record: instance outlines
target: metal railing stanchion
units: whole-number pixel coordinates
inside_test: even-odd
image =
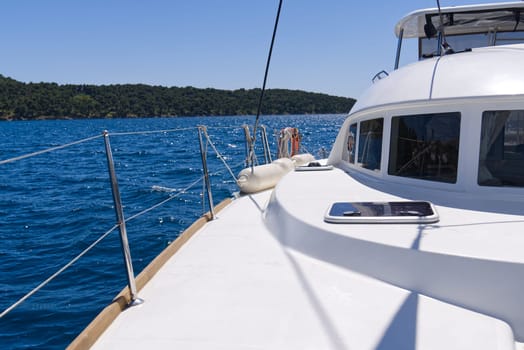
[[[124,216],[120,194],[115,171],[113,158],[109,138],[109,134],[106,129],[103,133],[109,173],[117,220],[117,224],[119,228],[121,245],[126,269],[128,282],[131,298],[130,306],[138,305],[144,302],[138,297],[130,250],[128,241]]]
[[[228,165],[225,159],[218,151],[209,138],[206,127],[199,127],[200,146],[205,175],[201,177],[185,188],[180,190],[176,195],[172,195],[158,203],[148,208],[125,219],[119,190],[109,138],[109,134],[107,130],[97,135],[75,141],[7,159],[0,160],[0,165],[14,162],[52,152],[99,138],[104,138],[108,169],[117,221],[112,228],[108,230],[81,252],[44,281],[23,296],[10,306],[0,313],[0,319],[5,316],[52,281],[57,278],[66,270],[75,263],[115,230],[120,229],[120,238],[123,256],[127,274],[128,284],[131,300],[128,306],[132,306],[140,304],[144,302],[138,295],[126,229],[126,222],[133,220],[170,201],[177,198],[188,190],[192,188],[203,179],[205,179],[204,184],[207,188],[212,219],[216,219],[212,197],[210,181],[207,165],[207,145],[210,145],[231,175],[234,180],[237,181],[232,169]],[[143,134],[164,133],[178,131],[194,130],[192,126],[191,128],[186,128],[163,130],[136,131],[130,132],[111,133],[112,136],[135,135]],[[203,132],[207,142],[205,151],[201,132]]]
[[[245,153],[246,157],[245,162],[245,166],[246,168],[251,166],[252,158],[251,160],[250,153],[252,139],[250,133],[249,126],[245,124],[242,127],[244,131],[245,141]]]
[[[202,163],[204,175],[204,181],[206,189],[209,206],[212,219],[213,220],[216,218],[214,210],[214,206],[208,170],[207,165],[207,155],[204,149],[202,134],[203,133],[207,135],[207,131],[205,126],[198,126],[198,132],[200,148]],[[207,141],[207,136],[206,139]]]
[[[263,145],[264,151],[264,155],[266,165],[267,164],[272,162],[272,160],[271,153],[267,136],[267,131],[265,125],[262,125],[260,126],[261,130],[261,137]]]

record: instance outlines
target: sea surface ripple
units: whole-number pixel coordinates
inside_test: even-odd
[[[203,206],[202,182],[188,190],[183,191],[202,176],[197,126],[206,124],[211,140],[236,174],[242,169],[245,156],[244,134],[241,124],[254,125],[254,117],[205,117],[39,121],[0,122],[0,161],[102,134],[102,130],[108,130],[125,214],[128,218],[172,196],[178,196],[165,204],[127,223],[127,231],[136,275],[188,226],[208,209]],[[0,166],[0,313],[66,264],[116,223],[103,138],[99,137],[70,147],[9,163]],[[118,233],[116,229],[71,267],[0,320],[0,348],[5,349],[64,349],[127,284]],[[262,116],[262,124],[266,125],[273,155],[276,148],[275,132],[286,126],[298,127],[303,136],[302,145],[318,158],[320,149],[329,150],[344,119],[343,115],[309,115],[305,116]],[[215,205],[237,190],[234,180],[208,145],[208,158]],[[138,134],[132,132],[185,129],[180,131]],[[257,145],[258,158],[263,161],[260,141]]]

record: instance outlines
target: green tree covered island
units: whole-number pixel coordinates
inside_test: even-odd
[[[25,83],[0,75],[0,120],[62,119],[71,118],[151,117],[172,116],[200,116],[251,115],[255,114],[261,89],[243,89],[235,90],[201,89],[190,87],[167,87],[138,84],[112,85],[59,85],[55,83]],[[347,113],[356,101],[354,99],[296,90],[270,89],[265,92],[262,110],[262,114],[310,114]]]

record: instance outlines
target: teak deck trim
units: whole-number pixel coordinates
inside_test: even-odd
[[[117,317],[127,306],[131,300],[129,288],[125,287],[115,298],[112,303],[103,309],[97,316],[71,343],[67,348],[68,350],[88,349],[95,344],[98,339]],[[211,220],[211,214],[208,212],[197,220],[181,234],[164,250],[152,261],[148,265],[136,278],[136,285],[138,292],[145,286],[168,260],[200,229]],[[232,198],[226,198],[214,208],[217,213],[232,202]]]

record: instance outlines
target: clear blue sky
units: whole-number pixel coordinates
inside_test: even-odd
[[[0,74],[25,82],[43,82],[99,84],[140,83],[167,86],[188,86],[230,89],[261,87],[278,1],[273,0],[1,0],[0,5],[1,20],[0,25]],[[368,86],[373,75],[383,69],[392,70],[397,42],[392,29],[402,16],[416,9],[437,6],[434,0],[363,1],[343,0],[284,0],[268,81],[268,88],[284,88],[326,93],[334,95],[358,98],[360,92]],[[454,0],[441,0],[442,7],[491,1]]]

